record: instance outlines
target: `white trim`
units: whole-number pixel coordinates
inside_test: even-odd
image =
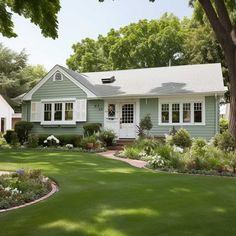
[[[59,81],[63,81],[64,79],[63,75],[60,71],[56,71],[53,76],[53,81],[56,81],[54,82]],[[61,79],[59,80],[56,79],[56,75],[58,72],[61,76]]]
[[[76,101],[76,98],[57,98],[53,99],[41,99],[42,104],[43,103],[52,102],[61,102],[72,101],[70,102]]]
[[[194,96],[187,98],[186,97],[184,98],[174,97],[158,98],[158,125],[161,126],[202,126],[206,125],[205,120],[205,97],[192,97]],[[183,109],[183,103],[190,103],[191,105],[191,122],[187,123],[186,123],[182,121],[183,115],[182,113]],[[202,122],[194,122],[194,103],[202,103]],[[178,123],[173,123],[172,120],[172,104],[180,104],[180,122]],[[161,120],[162,108],[162,104],[169,104],[169,123],[162,123]]]
[[[44,78],[39,81],[28,93],[26,93],[22,99],[23,100],[30,100],[32,99],[32,95],[47,81],[54,75],[57,71],[61,73],[76,85],[80,88],[86,93],[88,97],[95,97],[97,96],[88,89],[72,77],[67,73],[60,67],[57,65],[53,67]]]

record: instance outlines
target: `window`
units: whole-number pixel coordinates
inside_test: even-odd
[[[162,118],[160,119],[162,119],[162,123],[169,123],[169,104],[162,104],[162,115],[161,113]]]
[[[179,123],[180,121],[180,104],[172,104],[172,123]]]
[[[130,124],[134,122],[134,105],[132,104],[126,104],[122,106],[122,120],[121,122],[123,123]]]
[[[65,120],[73,120],[73,103],[65,103]]]
[[[201,123],[202,121],[202,103],[194,103],[194,122],[197,123]]]
[[[54,106],[54,120],[57,121],[61,121],[62,119],[62,103],[55,103]]]
[[[62,74],[60,72],[56,72],[54,76],[54,81],[62,81],[63,79]]]
[[[52,108],[52,104],[44,104],[44,120],[47,121],[51,121],[52,120],[51,113]]]
[[[116,108],[115,104],[108,104],[108,118],[114,118],[116,114]]]
[[[169,101],[173,99],[166,99],[162,98],[164,99],[159,99],[160,103],[159,104],[159,119],[159,124],[168,125],[204,125],[205,123],[205,103],[204,98],[198,99],[200,100],[194,101],[191,97],[189,100],[184,98],[180,99],[180,101],[176,100],[177,101],[173,100],[175,102]]]
[[[190,123],[191,121],[191,103],[183,103],[183,122],[186,123]]]

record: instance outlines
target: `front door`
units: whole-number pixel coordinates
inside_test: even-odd
[[[135,122],[135,104],[133,103],[122,103],[120,107],[120,127],[119,138],[135,138]]]

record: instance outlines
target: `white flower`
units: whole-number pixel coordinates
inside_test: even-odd
[[[183,153],[184,152],[183,148],[175,146],[174,147],[174,151],[176,152]]]
[[[44,140],[44,143],[47,143],[47,140]]]
[[[70,149],[74,149],[72,148],[74,147],[73,144],[66,144],[66,148]]]

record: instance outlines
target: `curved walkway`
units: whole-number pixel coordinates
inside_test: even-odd
[[[116,151],[110,150],[107,151],[102,153],[98,153],[104,157],[116,160],[122,161],[127,163],[131,165],[132,166],[139,168],[145,168],[145,167],[147,163],[146,161],[138,160],[129,159],[117,157],[113,155],[117,152]]]

